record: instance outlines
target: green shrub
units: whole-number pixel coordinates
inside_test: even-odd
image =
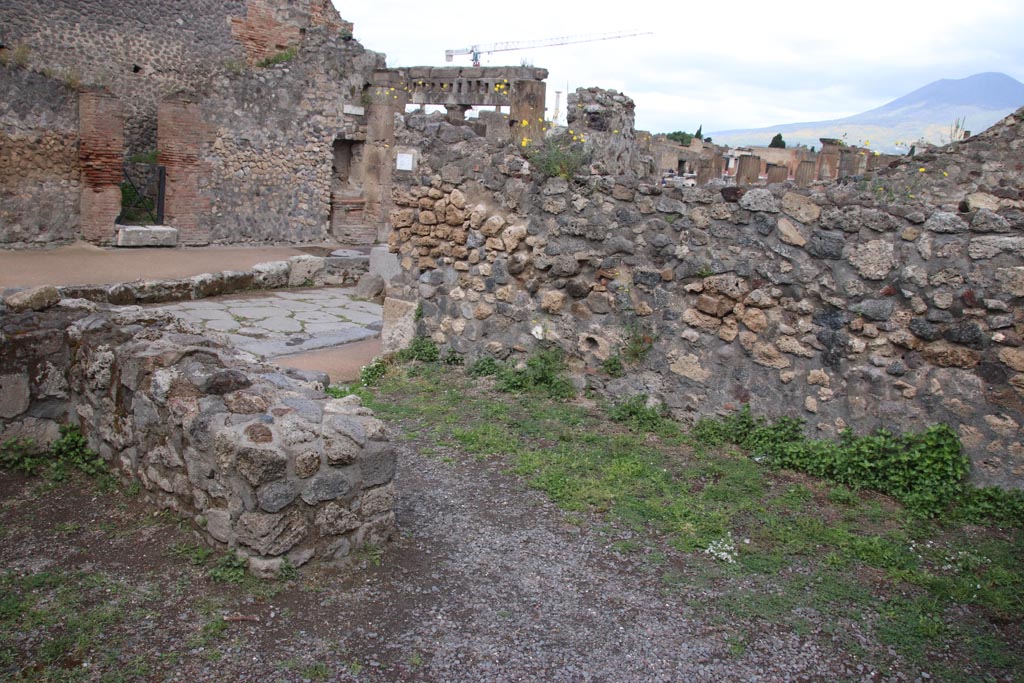
[[[500,363],[492,357],[483,357],[474,362],[467,370],[467,374],[473,377],[492,376],[496,375],[501,371],[502,367]]]
[[[647,394],[637,394],[613,405],[608,412],[609,417],[614,421],[626,424],[634,432],[659,432],[672,422],[664,416],[664,409],[663,405],[647,406],[648,398]]]
[[[87,441],[76,425],[60,425],[60,437],[52,443],[50,449],[55,461],[54,467],[62,469],[67,466],[77,469],[90,476],[98,476],[106,473],[107,469],[106,464],[96,452],[88,448]]]
[[[893,496],[913,511],[928,516],[934,516],[949,506],[963,491],[963,480],[970,468],[955,432],[946,425],[935,425],[920,433],[897,435],[882,429],[868,436],[857,436],[847,429],[837,441],[806,439],[803,434],[803,421],[783,417],[773,422],[752,416],[747,405],[738,414],[717,420],[701,419],[691,433],[702,442],[714,446],[729,442],[748,450],[755,459],[766,461],[773,466],[800,471],[858,488],[869,488]]]
[[[208,575],[215,581],[225,583],[242,583],[245,579],[248,566],[246,558],[239,555],[229,554],[221,557],[219,561],[212,567],[208,571]]]
[[[387,374],[388,366],[386,362],[380,359],[378,359],[360,369],[360,383],[364,386],[374,386]]]
[[[650,325],[636,322],[627,326],[627,333],[621,354],[629,363],[641,363],[652,349],[657,338],[655,331]]]
[[[76,469],[92,477],[98,477],[107,473],[107,466],[100,456],[94,451],[88,448],[87,441],[76,425],[60,425],[60,437],[52,442],[47,450],[37,447],[31,439],[18,438],[9,440],[0,445],[0,468],[19,471],[25,474],[34,474],[45,467],[45,474],[51,479],[59,481],[66,478],[70,469]]]
[[[423,362],[435,362],[439,360],[440,356],[439,350],[435,342],[431,338],[424,336],[416,336],[408,347],[397,353],[398,360],[405,362],[415,360]]]
[[[536,170],[547,178],[557,177],[569,180],[581,171],[585,165],[589,163],[589,154],[581,143],[574,142],[567,136],[562,136],[546,138],[541,144],[527,153],[527,158]]]
[[[968,488],[953,510],[954,517],[969,523],[993,523],[1010,526],[1024,527],[1024,490],[1008,490],[992,487],[982,487],[980,488]]]
[[[297,47],[294,46],[257,62],[256,67],[265,68],[290,61],[292,59],[297,55]]]
[[[625,369],[620,356],[617,354],[606,359],[602,364],[602,370],[609,376],[618,378],[625,375]]]
[[[47,460],[45,453],[41,453],[32,439],[19,437],[9,439],[0,445],[0,469],[18,471],[28,475],[35,472],[41,464]]]
[[[518,393],[537,391],[553,398],[568,398],[575,395],[575,390],[565,373],[566,367],[561,353],[556,347],[541,351],[527,359],[526,367],[521,369],[511,368],[503,368],[498,375],[498,389],[505,392]]]

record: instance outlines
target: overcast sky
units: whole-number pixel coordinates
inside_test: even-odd
[[[588,86],[618,89],[636,100],[636,127],[653,132],[692,131],[702,124],[705,132],[838,118],[874,108],[940,78],[960,78],[986,71],[1000,71],[1024,82],[1024,0],[860,0],[841,4],[818,0],[763,0],[565,3],[531,0],[444,3],[421,0],[333,0],[343,18],[355,22],[355,37],[367,48],[387,54],[388,66],[444,65],[444,50],[503,42],[622,31],[649,31],[654,35],[483,55],[483,66],[530,64],[548,69],[548,104],[550,116],[556,90],[569,91]],[[470,65],[469,56],[461,56],[453,64]]]

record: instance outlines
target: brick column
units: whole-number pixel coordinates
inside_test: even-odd
[[[210,240],[210,199],[199,190],[199,180],[205,166],[200,163],[200,152],[209,135],[207,127],[203,122],[198,104],[184,99],[169,99],[160,103],[158,109],[158,162],[166,168],[165,205],[165,224],[179,230],[179,243],[193,245],[207,244]]]
[[[80,212],[82,237],[88,241],[100,244],[113,243],[116,234],[115,223],[121,207],[122,158],[124,143],[123,109],[120,101],[109,94],[87,91],[79,95],[79,127],[80,135],[79,158],[82,171],[82,186]]]

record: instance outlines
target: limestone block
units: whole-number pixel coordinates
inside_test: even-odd
[[[703,385],[712,375],[712,371],[702,365],[699,358],[693,354],[688,354],[671,351],[668,358],[669,364],[669,369],[674,373]]]
[[[317,474],[306,482],[301,494],[302,500],[310,505],[315,505],[321,502],[335,500],[349,496],[356,486],[351,473],[342,470],[330,468],[322,468]]]
[[[543,311],[554,314],[560,313],[566,301],[567,297],[565,293],[559,290],[548,290],[542,293],[540,305]]]
[[[415,322],[414,318],[417,307],[415,303],[405,301],[386,296],[382,313],[383,325],[381,332],[382,350],[386,353],[394,353],[407,347],[412,341],[415,335]]]
[[[501,233],[506,224],[505,220],[502,216],[497,215],[487,218],[480,227],[480,232],[489,237],[494,237]]]
[[[1024,347],[1007,347],[999,350],[998,356],[1001,361],[1014,370],[1018,372],[1024,372]]]
[[[785,243],[790,245],[803,247],[807,242],[807,239],[796,225],[786,217],[778,219],[777,228],[780,240]]]
[[[809,223],[817,220],[821,213],[821,209],[809,198],[803,195],[792,192],[787,192],[782,199],[782,211],[789,216],[802,223]]]
[[[782,369],[790,367],[791,361],[780,353],[778,349],[770,343],[762,342],[755,342],[752,349],[752,354],[754,362],[763,366],[776,369]]]
[[[203,513],[206,520],[205,530],[216,540],[224,543],[233,544],[236,540],[237,536],[232,525],[231,515],[229,511],[222,509],[208,509]]]
[[[969,241],[968,250],[969,257],[975,260],[988,259],[1003,253],[1008,253],[1018,256],[1024,256],[1024,237],[1016,236],[994,235],[992,236],[977,237]]]
[[[256,486],[281,478],[286,474],[286,470],[288,458],[285,454],[275,448],[255,448],[242,446],[236,449],[234,460],[236,469],[251,485]]]
[[[39,286],[9,295],[3,300],[6,307],[12,312],[41,311],[56,305],[60,300],[60,294],[55,286]]]
[[[323,534],[336,535],[357,529],[361,523],[360,516],[347,507],[335,502],[330,502],[320,507],[316,514],[315,523],[319,531]]]
[[[252,270],[254,278],[254,283],[258,288],[265,289],[270,289],[284,287],[288,284],[290,267],[288,262],[284,261],[277,261],[257,264],[253,266]]]
[[[30,403],[30,388],[27,374],[22,373],[0,375],[0,418],[14,418],[28,410]]]
[[[415,213],[413,209],[407,208],[392,210],[389,214],[389,219],[392,227],[397,229],[412,226],[415,221]]]
[[[118,228],[115,244],[119,247],[175,247],[178,243],[178,230],[173,227],[152,225],[154,226],[122,226]]]
[[[774,213],[779,211],[775,198],[769,190],[761,188],[749,189],[739,200],[739,206],[744,209],[751,211],[769,212]]]
[[[924,224],[924,229],[936,233],[942,233],[944,234],[968,232],[969,226],[957,215],[952,213],[940,211],[935,211],[927,220]]]
[[[315,284],[319,276],[323,273],[326,264],[324,258],[310,255],[299,255],[294,256],[289,259],[290,270],[287,283],[289,287],[294,287],[309,286]]]
[[[307,523],[300,512],[294,511],[284,514],[271,514],[256,512],[246,512],[241,514],[235,526],[238,542],[254,550],[261,555],[272,556],[280,555],[288,551],[304,539],[309,531]]]
[[[894,247],[892,243],[882,240],[871,240],[854,248],[848,258],[849,263],[854,266],[862,277],[869,280],[880,280],[885,278],[896,265]]]

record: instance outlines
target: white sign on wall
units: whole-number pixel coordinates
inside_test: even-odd
[[[396,156],[396,169],[403,171],[412,171],[414,167],[414,158],[413,154],[399,152]]]

